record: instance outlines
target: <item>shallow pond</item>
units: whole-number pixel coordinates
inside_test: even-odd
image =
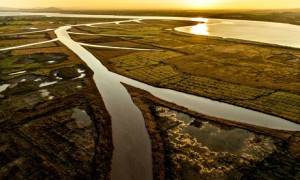
[[[73,108],[73,110],[72,119],[73,117],[76,121],[77,126],[81,128],[86,127],[91,125],[92,121],[90,117],[85,110],[82,110],[78,108]]]
[[[44,87],[58,83],[58,81],[52,81],[50,82],[44,82],[39,85],[39,87]]]
[[[8,75],[12,76],[14,75],[23,74],[27,72],[28,71],[21,71],[17,72],[11,73]]]
[[[253,164],[263,161],[272,154],[276,150],[280,140],[270,137],[258,134],[242,129],[211,122],[206,120],[196,119],[185,114],[162,107],[156,107],[156,110],[158,117],[157,121],[164,144],[164,150],[167,162],[170,163],[169,168],[167,168],[167,178],[171,174],[175,174],[183,179],[240,179],[243,175],[246,169],[250,169],[253,168]]]
[[[260,136],[256,134],[246,130],[238,128],[232,128],[228,126],[215,123],[203,120],[193,118],[186,114],[182,113],[162,107],[158,107],[157,109],[159,117],[166,117],[170,120],[176,122],[177,126],[169,130],[173,131],[172,136],[173,140],[177,140],[181,138],[185,134],[189,138],[194,139],[195,142],[199,143],[203,146],[207,147],[211,150],[215,152],[228,152],[236,154],[249,153],[249,142],[257,140],[257,142],[263,141],[263,137],[268,140],[264,142],[264,146],[274,148],[271,138],[267,138],[264,136]],[[262,152],[256,152],[257,156]],[[253,153],[253,149],[251,152]]]
[[[6,90],[10,85],[11,84],[3,84],[1,85],[0,86],[0,92],[2,92]]]

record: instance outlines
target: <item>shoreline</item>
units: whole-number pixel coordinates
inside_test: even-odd
[[[199,35],[185,32],[178,30],[176,30],[177,28],[173,28],[172,31],[174,33],[177,35],[195,36],[200,36],[208,38],[215,40],[220,40],[230,42],[234,42],[244,44],[255,45],[259,46],[268,47],[282,48],[296,50],[300,50],[300,47],[287,46],[275,44],[262,42],[256,41],[247,40],[234,38],[227,38],[219,36],[203,35]],[[192,27],[194,26],[184,26],[182,27],[177,27],[179,28]]]
[[[145,99],[155,104],[161,105],[180,112],[189,114],[189,115],[214,122],[223,124],[236,127],[237,128],[242,128],[248,130],[254,131],[258,133],[263,133],[268,135],[271,136],[285,140],[289,139],[289,137],[293,135],[292,134],[296,134],[300,132],[295,131],[277,130],[262,127],[243,123],[231,121],[229,120],[218,118],[199,113],[180,106],[173,103],[170,103],[160,99],[145,91],[135,87],[122,83],[126,88],[131,95],[134,94],[139,94],[141,99]],[[287,134],[291,134],[288,137]]]

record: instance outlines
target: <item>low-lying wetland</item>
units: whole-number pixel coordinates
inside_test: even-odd
[[[220,178],[225,179],[233,177],[239,179],[249,177],[257,178],[261,177],[266,170],[260,170],[260,173],[247,173],[253,169],[261,169],[257,164],[261,163],[267,166],[272,166],[266,169],[273,169],[272,165],[269,165],[268,158],[274,159],[270,161],[276,161],[281,155],[282,151],[287,153],[286,155],[292,157],[292,162],[297,160],[297,156],[286,151],[285,141],[267,136],[262,135],[245,130],[231,127],[225,125],[215,124],[208,121],[193,118],[185,114],[162,107],[156,107],[156,115],[159,117],[158,122],[161,132],[164,144],[166,157],[166,162],[171,167],[166,169],[168,175],[172,178],[196,179],[201,178],[209,179]],[[274,175],[268,177],[281,178],[285,178],[285,174],[289,174],[289,178],[297,176],[297,171],[300,167],[299,163],[294,164],[293,166],[289,165],[289,160],[281,162],[284,166],[280,165],[281,173],[274,173]]]
[[[76,55],[59,41],[7,51],[0,51],[0,140],[1,178],[21,178],[37,179],[46,177],[56,179],[110,179],[113,147],[111,120],[93,79],[93,71]],[[95,45],[155,49],[160,51],[144,51],[109,49],[94,47],[85,47],[111,71],[154,86],[172,89],[252,109],[284,118],[299,123],[300,119],[299,63],[300,51],[296,49],[247,43],[242,41],[202,36],[197,36],[176,32],[174,28],[180,26],[196,25],[194,22],[163,20],[137,20],[133,22],[77,26],[70,29],[70,36],[74,41]],[[160,100],[141,90],[125,85],[134,102],[143,114],[151,142],[154,179],[285,179],[296,179],[300,177],[300,133],[276,130],[220,119],[197,113],[174,104]],[[22,33],[57,28],[66,24],[94,23],[96,19],[41,17],[24,17],[6,18],[6,26],[0,26],[0,48],[53,39],[57,38],[53,31],[4,36],[5,34]],[[106,18],[101,22],[110,21]]]
[[[299,176],[300,164],[298,161],[300,157],[299,147],[299,132],[272,131],[255,127],[239,126],[234,125],[227,122],[215,121],[213,117],[204,116],[170,103],[161,100],[144,91],[128,86],[126,86],[135,103],[143,112],[146,124],[152,143],[152,154],[156,176],[165,179],[256,179],[265,178],[280,179],[288,177],[293,180]]]
[[[159,20],[155,25],[147,20],[143,20],[143,24],[134,24],[136,32],[140,30],[146,34],[150,31],[142,29],[145,25],[151,27],[151,26],[160,27],[162,31],[150,37],[146,37],[137,39],[123,39],[126,41],[132,42],[163,50],[163,52],[140,52],[121,50],[117,51],[107,50],[99,48],[86,48],[102,61],[102,63],[112,71],[123,75],[155,86],[173,89],[184,92],[240,106],[285,118],[299,123],[300,112],[299,105],[300,100],[299,91],[299,61],[300,51],[296,49],[273,47],[251,44],[244,44],[240,42],[230,42],[226,40],[210,37],[189,35],[173,31],[165,31]],[[100,29],[90,27],[86,28],[77,28],[83,31],[95,33],[99,31],[110,31],[104,28],[107,26],[102,24]],[[122,26],[124,31],[129,30],[130,26]],[[109,29],[116,25],[107,25]],[[163,23],[168,25],[168,21]],[[118,46],[117,42],[113,45]]]
[[[106,111],[100,95],[92,79],[92,73],[84,63],[75,55],[64,47],[51,47],[43,48],[35,47],[1,52],[0,55],[0,124],[1,126],[0,131],[1,151],[0,155],[1,163],[1,178],[9,179],[10,178],[43,178],[45,177],[57,179],[64,178],[74,178],[97,179],[110,177],[112,152],[112,138],[110,117]]]

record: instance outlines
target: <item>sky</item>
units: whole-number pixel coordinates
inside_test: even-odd
[[[55,7],[71,9],[275,9],[296,8],[300,8],[300,0],[1,0],[0,7],[32,8],[41,7]]]

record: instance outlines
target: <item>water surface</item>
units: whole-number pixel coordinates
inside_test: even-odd
[[[152,179],[152,161],[151,144],[142,113],[135,105],[132,101],[130,96],[125,88],[118,79],[111,78],[111,73],[95,57],[76,42],[71,39],[66,31],[72,27],[69,26],[58,28],[55,32],[62,43],[64,44],[80,57],[94,72],[94,81],[103,99],[106,108],[111,116],[112,123],[114,147],[115,147],[113,156],[112,167],[112,178],[117,180],[121,179],[128,180],[138,180],[142,179],[145,180]]]
[[[0,85],[0,92],[4,91],[11,85],[9,84],[4,84]]]
[[[243,20],[213,19],[204,19],[205,23],[200,23],[194,26],[180,27],[176,28],[177,31],[189,33],[199,35],[213,36],[227,38],[246,40],[279,45],[300,48],[300,26],[288,24],[268,22],[252,21]]]

